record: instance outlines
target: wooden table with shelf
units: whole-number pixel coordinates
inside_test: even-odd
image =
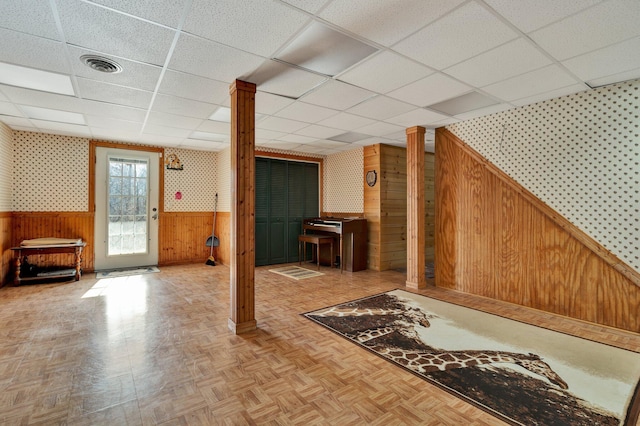
[[[75,243],[69,244],[33,245],[28,245],[10,248],[14,251],[15,262],[14,279],[14,285],[20,285],[22,282],[31,281],[64,278],[73,278],[76,282],[81,278],[82,268],[82,255],[86,242],[80,241]],[[75,264],[64,270],[50,272],[40,275],[24,277],[20,275],[23,258],[33,255],[59,254],[61,253],[71,253],[75,254]]]

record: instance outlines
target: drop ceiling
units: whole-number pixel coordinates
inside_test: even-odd
[[[13,129],[198,150],[220,151],[229,145],[229,85],[236,79],[256,83],[256,146],[327,155],[377,142],[405,145],[404,128],[419,125],[427,127],[427,149],[433,148],[433,128],[640,76],[640,1],[636,0],[150,0],[4,0],[0,6],[0,120]],[[105,74],[83,65],[80,56],[96,55],[113,60],[123,68],[119,73]]]

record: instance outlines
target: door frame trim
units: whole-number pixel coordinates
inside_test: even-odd
[[[107,148],[121,149],[134,151],[151,152],[159,152],[158,161],[159,170],[158,175],[158,220],[160,221],[164,213],[164,148],[148,146],[133,145],[102,141],[90,140],[89,147],[89,172],[88,187],[89,201],[89,211],[92,215],[92,233],[95,232],[95,215],[96,209],[95,202],[96,158],[96,148],[100,147]],[[162,263],[161,255],[162,251],[159,243],[163,240],[163,227],[158,225],[158,266]],[[93,247],[93,257],[95,260],[95,246]]]
[[[164,148],[153,147],[149,146],[132,145],[110,142],[90,140],[89,153],[89,180],[88,184],[89,204],[89,212],[95,213],[95,189],[96,147],[122,149],[134,151],[153,152],[160,153],[158,160],[159,162],[159,171],[158,182],[159,186],[158,203],[158,214],[164,213],[164,171],[163,167],[164,163]]]

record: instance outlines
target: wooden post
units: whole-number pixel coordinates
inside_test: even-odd
[[[255,204],[254,200],[255,186],[255,100],[256,84],[237,80],[230,86],[231,104],[231,223],[230,236],[230,290],[231,304],[228,325],[230,330],[237,334],[255,330],[257,326],[255,315]]]
[[[425,265],[425,187],[424,183],[425,131],[424,127],[417,126],[406,129],[407,141],[407,277],[406,286],[413,289],[419,289],[426,288]]]

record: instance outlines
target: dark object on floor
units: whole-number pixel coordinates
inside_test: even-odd
[[[213,249],[215,246],[219,246],[219,241],[215,234],[216,217],[217,211],[217,205],[218,195],[216,192],[215,196],[214,209],[214,213],[212,229],[212,233],[206,241],[205,245],[210,247],[210,255],[205,263],[207,265],[211,266],[215,266],[215,259],[213,255]]]

